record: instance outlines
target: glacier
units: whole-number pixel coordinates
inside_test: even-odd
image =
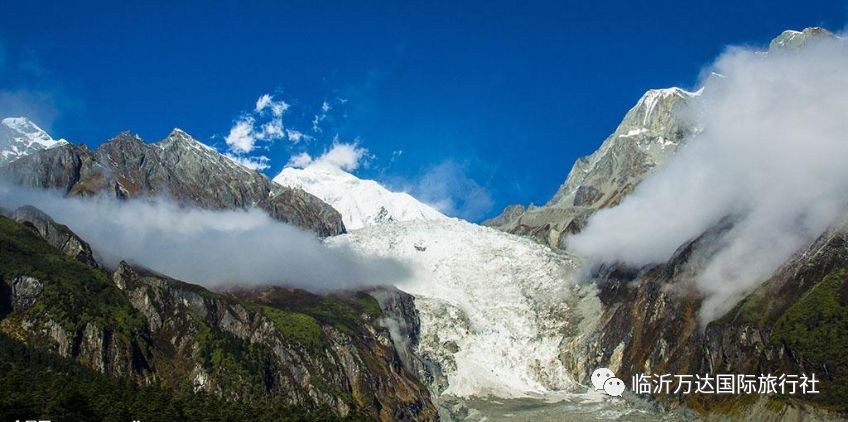
[[[458,397],[491,396],[510,398],[541,396],[554,391],[572,391],[578,387],[559,358],[559,347],[565,333],[576,329],[579,321],[572,309],[579,298],[576,285],[570,277],[577,265],[571,258],[529,240],[457,219],[400,222],[370,226],[326,240],[330,246],[346,246],[366,256],[390,257],[399,260],[411,269],[409,278],[395,283],[398,288],[413,295],[421,318],[421,337],[418,353],[439,363],[448,381],[447,388],[440,393]]]

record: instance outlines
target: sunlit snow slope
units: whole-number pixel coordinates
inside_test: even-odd
[[[55,140],[48,134],[28,119],[21,117],[16,117],[12,118],[5,118],[0,121],[0,165],[40,150],[62,145],[67,144],[66,140]]]
[[[462,397],[490,395],[502,397],[518,397],[569,389],[575,385],[558,358],[558,347],[563,335],[575,322],[569,320],[572,284],[566,279],[575,266],[569,259],[529,240],[455,219],[444,219],[433,221],[413,221],[371,226],[327,240],[332,245],[349,245],[363,254],[397,258],[413,269],[411,279],[399,282],[398,288],[413,294],[420,313],[422,333],[419,354],[439,361],[450,385],[443,393]]]
[[[302,169],[290,167],[286,168],[272,180],[282,185],[302,189],[328,203],[342,214],[344,224],[349,231],[370,225],[394,221],[427,220],[445,219],[444,215],[429,206],[418,201],[407,193],[390,191],[374,181],[361,179],[331,164],[316,162]]]

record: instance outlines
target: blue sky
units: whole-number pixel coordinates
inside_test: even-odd
[[[323,2],[317,1],[269,2],[127,2],[123,4],[27,1],[5,4],[0,19],[0,115],[28,115],[56,136],[94,146],[128,128],[150,142],[164,138],[172,127],[180,127],[205,143],[227,150],[226,138],[235,123],[252,117],[256,128],[275,119],[271,104],[287,103],[281,125],[315,138],[295,143],[287,137],[257,141],[249,156],[268,156],[266,174],[273,176],[296,154],[321,155],[335,140],[368,149],[355,173],[426,197],[430,202],[447,201],[449,212],[476,221],[495,214],[508,203],[546,203],[564,179],[575,158],[594,151],[646,89],[672,86],[693,87],[700,72],[729,44],[764,45],[783,30],[818,25],[841,31],[848,17],[845,1],[811,1],[609,2],[603,1]],[[267,93],[272,102],[257,114],[257,100]],[[320,131],[312,130],[316,114]]]

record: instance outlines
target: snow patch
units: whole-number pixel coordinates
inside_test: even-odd
[[[622,134],[617,137],[621,138],[627,138],[637,136],[642,134],[648,132],[648,129],[644,128],[636,128],[638,129],[633,129],[629,130],[626,134]]]

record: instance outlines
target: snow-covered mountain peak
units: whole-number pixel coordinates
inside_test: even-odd
[[[397,221],[426,220],[447,219],[441,213],[404,192],[392,192],[373,180],[361,179],[329,163],[317,161],[303,168],[286,167],[273,180],[283,186],[301,189],[323,200],[342,214],[345,227],[352,230],[371,225]]]
[[[804,47],[809,41],[817,39],[840,38],[826,29],[819,27],[808,27],[801,31],[791,30],[787,30],[782,33],[771,41],[769,45],[769,51],[782,50],[790,50]]]
[[[11,117],[0,120],[0,165],[13,161],[21,157],[40,150],[62,145],[67,144],[65,140],[54,140],[49,134],[27,118],[23,117]]]

